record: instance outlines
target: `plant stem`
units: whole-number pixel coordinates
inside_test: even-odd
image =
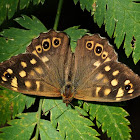
[[[37,114],[37,125],[36,132],[35,136],[36,140],[38,140],[39,136],[39,123],[41,116],[41,111],[43,100],[41,97],[39,104],[39,106]]]
[[[63,0],[59,0],[58,7],[57,11],[54,25],[53,29],[56,30],[57,30],[58,24],[60,17],[60,15],[63,3]]]

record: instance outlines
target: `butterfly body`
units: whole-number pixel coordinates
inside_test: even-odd
[[[132,72],[133,71],[123,64],[117,61],[117,55],[112,47],[105,38],[101,38],[98,34],[92,35],[86,35],[77,41],[77,46],[74,53],[72,53],[69,43],[69,37],[65,33],[61,32],[57,32],[51,29],[48,33],[41,33],[39,37],[33,40],[26,50],[26,53],[17,55],[2,63],[0,63],[0,84],[12,90],[27,94],[50,97],[62,97],[63,101],[66,105],[71,102],[73,98],[90,101],[115,102],[128,100],[132,98],[136,97],[140,95],[140,80],[139,76]]]

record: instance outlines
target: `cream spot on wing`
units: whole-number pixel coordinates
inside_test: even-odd
[[[34,58],[30,60],[30,63],[34,65],[34,64],[38,63],[37,62]]]
[[[133,96],[134,95],[130,93],[129,96]]]
[[[11,82],[11,84],[12,86],[17,88],[18,86],[17,79],[18,78],[14,77]]]
[[[93,65],[97,67],[99,67],[101,63],[99,62],[101,61],[96,61],[96,63],[95,61]]]
[[[96,95],[97,97],[99,92],[101,88],[102,87],[96,87]]]
[[[3,76],[1,77],[3,81],[7,81],[7,79]]]
[[[43,72],[41,68],[39,67],[37,67],[33,69],[37,72],[37,73],[42,74]]]
[[[123,98],[116,98],[116,101],[119,101]]]
[[[29,74],[29,75],[34,76],[35,74],[35,73],[32,69],[30,73]]]
[[[108,79],[106,78],[104,78],[103,81],[105,83],[109,83]]]
[[[38,91],[40,88],[40,81],[36,81],[36,86],[37,86],[36,90]]]
[[[104,68],[106,72],[107,71],[110,71],[111,67],[109,65]]]
[[[131,89],[127,92],[131,94],[132,92],[133,94],[134,89]]]
[[[96,78],[97,80],[102,79],[104,75],[101,73],[99,73]]]
[[[116,98],[122,97],[124,94],[124,90],[121,88],[119,88],[117,93]]]
[[[28,88],[32,87],[31,86],[31,82],[29,81],[25,81],[25,86]]]
[[[13,70],[11,69],[7,69],[7,72],[11,74],[13,73]]]
[[[113,72],[112,75],[115,76],[119,74],[119,70],[117,70]]]
[[[22,78],[26,76],[26,72],[23,70],[19,72],[19,74]]]
[[[124,85],[128,85],[130,82],[130,80],[126,80],[124,83]]]
[[[10,87],[15,91],[17,91],[17,88],[15,87]]]
[[[108,96],[106,95],[110,94],[111,90],[112,89],[105,89],[104,91],[104,95]]]
[[[24,68],[28,66],[27,65],[25,62],[21,62],[21,66]]]
[[[5,76],[8,72],[6,71],[2,74]]]
[[[50,60],[45,56],[41,58],[43,62],[46,62]]]
[[[36,55],[37,57],[38,55],[36,51],[35,49],[32,53]]]
[[[117,79],[114,79],[111,81],[111,85],[114,86],[118,85],[118,80]]]
[[[111,60],[108,56],[104,62],[106,62],[111,61]]]
[[[132,89],[133,85],[132,83],[128,84],[131,86]]]

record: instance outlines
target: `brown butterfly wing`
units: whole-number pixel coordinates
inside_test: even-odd
[[[15,56],[4,62],[0,64],[0,84],[3,86],[12,90],[28,94],[38,95],[45,96],[56,96],[54,97],[60,96],[60,93],[58,92],[59,86],[58,87],[56,82],[54,86],[53,79],[49,73],[50,69],[35,55],[33,54],[28,53],[24,54],[21,54],[17,56]],[[45,76],[49,77],[47,78],[49,79],[44,79]]]
[[[57,81],[58,81],[59,85],[63,86],[65,82],[68,77],[67,77],[66,73],[69,73],[69,68],[71,65],[72,55],[71,50],[69,44],[69,39],[67,35],[65,33],[61,32],[57,32],[53,30],[48,31],[50,32],[45,33],[41,33],[39,37],[33,40],[31,44],[27,47],[27,52],[32,53],[39,57],[47,66],[51,68],[50,74],[53,78],[54,76],[54,82]],[[43,77],[46,78],[48,77]]]
[[[74,97],[75,98],[83,100],[92,101],[98,101],[109,102],[122,101],[130,99],[140,95],[140,78],[134,73],[126,66],[123,64],[117,62],[117,56],[112,47],[108,42],[106,39],[102,39],[99,35],[94,35],[92,36],[86,35],[78,41],[75,53],[75,64],[73,82],[75,87],[76,93]]]
[[[66,70],[64,69],[70,69],[68,68],[71,62],[71,57],[72,55],[69,46],[69,41],[67,36],[63,33],[58,33],[52,30],[51,30],[47,33],[43,33],[37,38],[33,40],[31,44],[27,47],[27,51],[25,54],[21,54],[17,56],[15,56],[4,62],[0,64],[0,83],[1,85],[10,89],[24,93],[42,96],[47,96],[56,97],[61,96],[60,90],[64,83],[66,78],[65,74],[64,74]]]
[[[92,69],[92,71],[99,67],[102,63],[112,60],[116,61],[117,59],[117,55],[114,51],[114,50],[108,43],[106,39],[101,39],[99,35],[96,34],[92,36],[88,35],[86,35],[77,41],[77,46],[75,52],[75,59],[74,76],[74,84],[75,86],[82,85],[81,81],[82,82],[84,82],[84,79],[90,75],[91,71]],[[100,51],[100,49],[103,49],[103,53],[102,54],[98,53],[95,54],[96,49]]]

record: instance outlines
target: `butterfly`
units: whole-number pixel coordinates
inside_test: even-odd
[[[101,37],[97,34],[91,35],[86,34],[81,38],[77,41],[77,45],[74,53],[72,53],[69,42],[69,38],[67,34],[63,32],[59,32],[54,30],[50,30],[46,33],[41,33],[40,36],[32,40],[31,44],[26,48],[26,53],[20,54],[16,56],[11,57],[10,59],[0,63],[0,85],[9,89],[19,92],[27,94],[50,97],[62,97],[63,101],[67,105],[71,102],[73,98],[89,101],[112,102],[116,102],[128,100],[136,97],[140,95],[140,77],[136,74],[129,68],[125,65],[119,62],[117,55],[113,48],[109,43],[107,39]]]

